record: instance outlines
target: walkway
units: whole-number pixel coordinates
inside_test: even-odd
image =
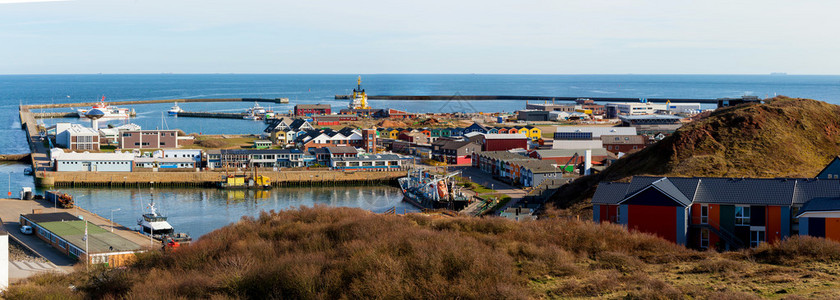
[[[498,211],[502,211],[507,208],[515,206],[521,199],[525,197],[527,193],[526,191],[512,186],[508,184],[493,178],[491,174],[486,173],[477,168],[461,166],[462,167],[454,167],[453,169],[462,171],[462,176],[468,178],[473,182],[495,190],[500,193],[507,195],[512,199],[502,208]]]

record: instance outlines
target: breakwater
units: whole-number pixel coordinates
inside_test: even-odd
[[[188,112],[184,111],[177,114],[178,117],[185,117],[208,118],[222,118],[239,119],[243,119],[248,114],[244,113],[231,113],[209,112]]]
[[[374,95],[368,96],[368,100],[416,101],[432,101],[451,100],[474,101],[503,100],[536,101],[574,101],[580,99],[590,99],[594,101],[605,102],[638,102],[642,100],[649,102],[656,102],[663,103],[667,102],[682,103],[718,103],[719,99],[703,99],[673,98],[640,98],[618,97],[579,97],[557,96],[526,96],[504,95]],[[351,99],[353,95],[335,95],[335,100],[344,100]]]
[[[122,101],[109,101],[109,105],[131,105],[144,104],[167,103],[177,102],[181,103],[198,102],[260,102],[283,103],[288,103],[288,98],[196,98],[194,99],[166,99],[144,100]],[[78,103],[68,103],[46,104],[38,104],[24,105],[20,106],[30,109],[79,107],[92,106],[99,103],[97,102],[80,102]]]
[[[72,187],[122,187],[145,186],[196,187],[203,187],[214,186],[223,179],[225,172],[205,171],[203,172],[46,172],[38,173],[37,183],[41,186]],[[363,172],[352,172],[321,170],[314,171],[262,171],[258,174],[268,176],[273,186],[328,186],[361,185],[393,184],[396,178],[404,176],[404,171]]]

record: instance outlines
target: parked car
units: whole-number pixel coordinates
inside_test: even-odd
[[[31,226],[23,225],[25,226],[21,226],[20,229],[21,233],[28,235],[34,234],[33,233],[33,229]]]

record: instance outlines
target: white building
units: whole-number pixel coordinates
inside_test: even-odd
[[[698,113],[702,111],[700,103],[667,103],[667,110],[673,113]]]
[[[197,162],[200,162],[202,157],[202,151],[199,149],[163,149],[152,152],[152,157],[163,158],[189,158]]]
[[[9,233],[5,229],[4,225],[0,222],[0,291],[4,291],[8,287],[9,281]]]
[[[137,131],[143,129],[139,125],[131,123],[111,128],[105,128],[99,129],[100,137],[101,137],[100,141],[103,142],[115,143],[119,137],[120,131]]]
[[[135,166],[141,168],[196,168],[196,162],[193,158],[187,157],[177,157],[179,158],[171,157],[136,157],[134,161]]]
[[[61,147],[71,150],[100,150],[100,136],[98,131],[92,128],[83,126],[79,124],[67,123],[58,123],[56,126],[56,143]]]
[[[629,103],[607,103],[605,106],[608,115],[613,113],[617,115],[614,116],[609,116],[614,118],[618,115],[639,115],[652,114],[659,110],[666,110],[666,105],[664,104],[647,103],[639,102],[633,102]]]
[[[83,171],[106,172],[131,172],[133,168],[133,162],[135,158],[134,154],[129,152],[99,153],[83,153],[71,152],[67,153],[57,152],[52,152],[52,158],[54,162],[55,170],[60,172],[67,171]]]

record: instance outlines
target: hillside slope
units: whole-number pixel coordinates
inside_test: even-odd
[[[706,117],[686,124],[672,135],[653,145],[621,159],[601,173],[580,179],[567,186],[556,195],[555,203],[562,207],[573,205],[591,197],[598,182],[620,180],[636,175],[739,177],[813,177],[834,157],[840,154],[840,106],[814,100],[780,97],[765,100],[764,104],[747,105],[718,109]]]
[[[45,274],[13,286],[0,296],[9,299],[174,299],[178,298],[321,299],[349,298],[424,299],[502,299],[586,297],[640,299],[677,299],[682,298],[745,299],[793,294],[808,297],[840,298],[840,244],[816,238],[792,238],[779,245],[766,245],[753,250],[723,254],[688,250],[651,235],[628,232],[621,226],[558,218],[520,223],[498,218],[435,218],[419,215],[396,216],[378,215],[358,209],[317,207],[274,213],[265,213],[255,219],[248,218],[204,236],[191,246],[163,254],[157,251],[141,256],[135,264],[124,269],[83,269],[67,275]]]

